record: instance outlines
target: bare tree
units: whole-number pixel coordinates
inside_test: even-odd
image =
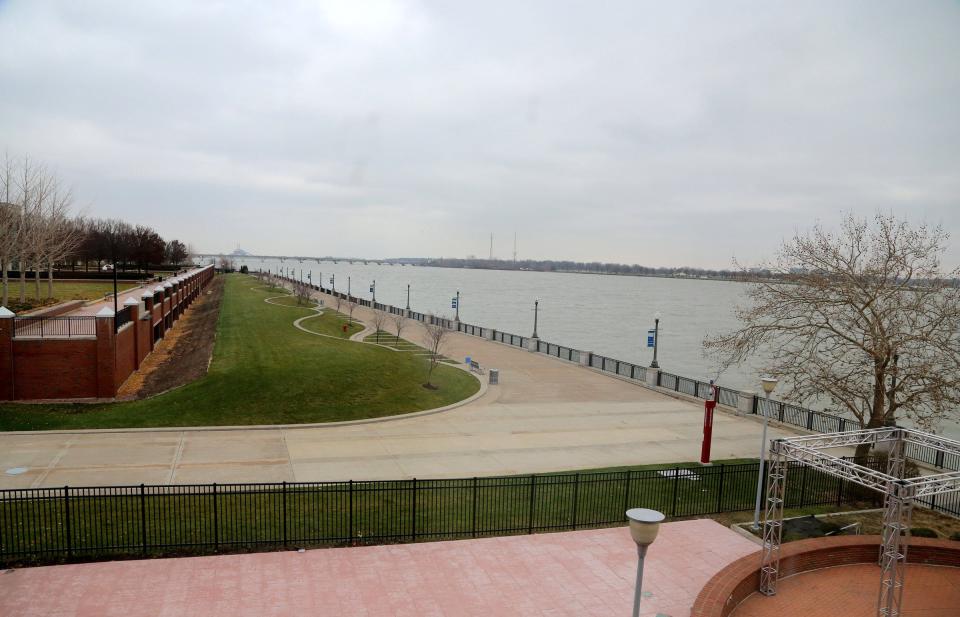
[[[448,328],[436,322],[437,318],[431,315],[427,322],[424,323],[426,330],[424,341],[426,347],[429,352],[428,361],[428,367],[426,387],[432,389],[437,388],[431,382],[432,374],[437,366],[443,358],[442,351],[449,332]]]
[[[877,215],[872,224],[849,215],[837,234],[816,226],[808,235],[799,235],[785,242],[768,268],[783,278],[763,280],[750,286],[748,305],[736,309],[742,326],[735,331],[704,339],[705,351],[719,360],[722,369],[756,356],[770,373],[786,378],[787,399],[805,403],[824,398],[870,428],[896,424],[899,414],[928,429],[948,414],[955,414],[960,400],[960,270],[942,271],[939,264],[949,235],[939,227],[912,226],[891,216]]]
[[[297,282],[293,286],[298,305],[309,304],[310,302],[310,289],[305,283]]]
[[[357,306],[357,303],[349,299],[346,304],[347,309],[348,313],[348,324],[352,324],[353,320],[353,314]]]
[[[341,309],[344,301],[343,300],[339,295],[335,295],[333,299],[334,299],[335,310],[339,313],[342,313]]]
[[[398,343],[402,332],[405,327],[407,320],[407,318],[404,312],[400,312],[393,315],[393,320],[394,328],[396,332],[396,343]]]
[[[383,311],[375,309],[373,311],[373,316],[371,322],[375,329],[375,339],[377,343],[379,343],[380,335],[387,320],[387,314]]]

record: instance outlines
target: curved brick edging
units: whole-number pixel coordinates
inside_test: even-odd
[[[876,563],[881,539],[879,535],[818,538],[790,542],[782,546],[780,564],[781,578],[822,568],[867,563]],[[728,617],[748,597],[757,591],[759,584],[759,571],[761,556],[759,551],[731,563],[711,578],[699,594],[691,610],[691,617]],[[911,538],[908,554],[908,562],[930,565],[960,567],[960,542],[942,539],[920,538]]]

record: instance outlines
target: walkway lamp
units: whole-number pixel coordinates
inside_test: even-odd
[[[370,291],[372,295],[372,299],[373,303],[376,303],[376,294],[375,296],[376,288],[376,282],[377,281],[373,280],[371,285],[370,286]]]
[[[764,477],[764,470],[765,454],[767,446],[767,437],[768,421],[767,410],[764,410],[762,436],[760,448],[759,466],[757,486],[754,519],[752,529],[759,530],[759,523],[761,500],[762,489]],[[761,381],[766,400],[769,401],[771,394],[777,386],[778,379],[774,377],[762,377]]]
[[[407,296],[406,309],[410,311],[410,285],[408,282],[407,289]]]
[[[451,308],[454,308],[456,312],[455,315],[455,321],[459,322],[460,293],[458,289],[455,297],[451,299],[451,304],[452,304]]]
[[[653,349],[654,349],[653,355],[653,359],[650,365],[651,368],[660,368],[657,360],[657,356],[659,337],[659,322],[661,317],[661,313],[658,310],[655,314],[654,343]]]
[[[538,318],[538,310],[539,298],[535,298],[535,309],[534,311],[535,315],[533,333],[531,338],[538,338],[537,330]]]
[[[629,525],[631,536],[637,546],[638,556],[638,563],[632,617],[639,617],[644,563],[648,547],[653,543],[657,536],[660,524],[666,516],[659,511],[643,508],[627,509],[626,515],[629,520]]]

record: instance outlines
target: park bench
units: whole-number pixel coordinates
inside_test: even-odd
[[[470,371],[480,374],[484,374],[484,370],[480,364],[476,361],[472,360],[470,362]]]

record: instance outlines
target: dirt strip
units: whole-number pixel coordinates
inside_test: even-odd
[[[117,398],[125,400],[147,398],[186,384],[204,376],[207,372],[214,344],[224,286],[223,278],[217,275],[202,292],[200,296],[176,323],[173,329],[167,331],[165,336],[141,365],[119,389]]]

